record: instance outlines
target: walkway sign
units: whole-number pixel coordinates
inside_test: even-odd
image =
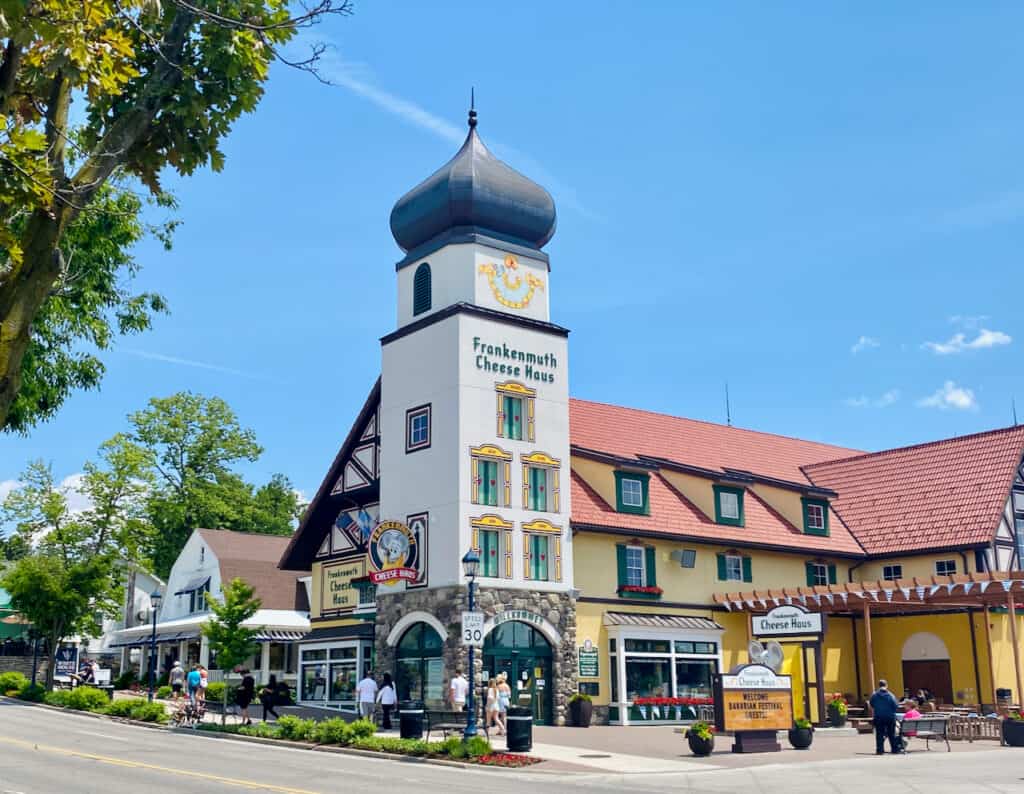
[[[484,623],[485,621],[483,612],[462,612],[462,646],[482,647],[483,643]]]
[[[56,652],[54,674],[60,676],[69,676],[78,673],[78,647],[74,645],[62,644]]]
[[[822,618],[821,613],[813,613],[798,605],[786,605],[776,607],[764,615],[751,615],[752,635],[760,637],[821,635],[823,631]]]
[[[599,677],[599,652],[590,639],[586,639],[583,645],[578,650],[578,674],[580,678],[595,678]]]
[[[775,731],[791,729],[793,722],[791,677],[777,674],[769,667],[759,664],[750,664],[734,669],[731,673],[714,677],[716,720],[718,730],[737,734],[733,752],[752,752],[775,751],[780,750]]]

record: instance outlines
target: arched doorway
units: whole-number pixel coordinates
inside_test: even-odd
[[[402,636],[396,648],[396,686],[399,700],[422,700],[428,708],[440,709],[444,707],[444,674],[442,654],[443,640],[434,628],[423,621],[412,625]]]
[[[953,691],[951,675],[950,655],[946,646],[941,638],[929,632],[918,632],[907,638],[902,649],[902,667],[904,686],[914,694],[921,689],[930,691],[943,703],[953,703]]]
[[[484,671],[491,676],[504,672],[512,689],[512,704],[531,707],[535,724],[551,724],[553,679],[552,674],[552,649],[548,641],[540,631],[528,624],[516,621],[509,621],[497,625],[486,637],[484,643]]]

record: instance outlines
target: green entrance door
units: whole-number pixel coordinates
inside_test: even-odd
[[[551,676],[552,670],[552,650],[546,639],[539,631],[525,623],[507,622],[496,627],[485,639],[484,650],[484,669],[492,676],[502,672],[506,673],[512,692],[512,704],[531,708],[535,724],[551,724],[553,680]]]

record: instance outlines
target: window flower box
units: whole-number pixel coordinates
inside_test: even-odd
[[[660,598],[663,592],[662,588],[655,586],[621,585],[617,588],[618,595],[623,598],[656,599]]]

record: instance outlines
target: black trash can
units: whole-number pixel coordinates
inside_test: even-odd
[[[517,706],[507,708],[507,749],[511,752],[524,752],[532,749],[532,728],[533,722],[532,709]]]
[[[423,701],[403,701],[399,705],[400,738],[405,739],[421,739],[424,731],[424,719],[425,713]]]

